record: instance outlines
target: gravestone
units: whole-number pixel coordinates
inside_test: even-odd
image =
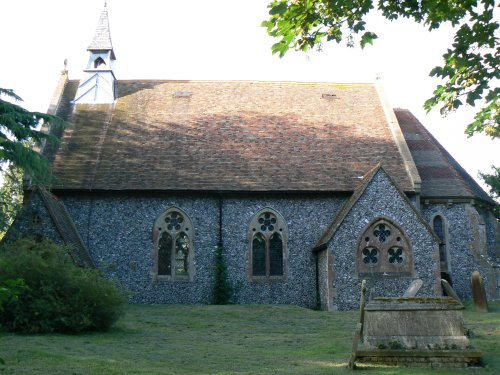
[[[403,295],[403,298],[415,297],[415,296],[423,285],[423,281],[421,279],[417,279],[413,281],[412,282],[408,288]]]
[[[446,279],[441,279],[441,284],[445,295],[451,297],[460,302],[461,302],[460,298],[458,296]]]
[[[483,279],[481,275],[478,271],[474,271],[471,276],[471,282],[472,294],[475,307],[477,312],[488,312],[488,307],[484,283]]]

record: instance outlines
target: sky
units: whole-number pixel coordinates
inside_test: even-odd
[[[367,29],[378,33],[379,39],[363,50],[327,42],[321,51],[291,52],[281,59],[271,53],[271,45],[276,42],[260,25],[267,17],[269,0],[107,0],[112,40],[116,56],[115,73],[118,79],[252,80],[273,81],[328,82],[371,82],[380,81],[392,106],[409,109],[431,132],[463,167],[478,181],[478,171],[491,172],[490,165],[500,166],[500,140],[493,141],[480,134],[468,139],[463,130],[473,117],[474,110],[463,109],[443,119],[437,109],[428,114],[422,108],[424,101],[430,97],[439,80],[429,77],[430,70],[441,63],[441,56],[452,43],[454,33],[450,27],[442,27],[436,31],[428,32],[424,26],[405,20],[390,23],[374,14],[368,20]],[[20,104],[29,110],[46,112],[63,66],[63,61],[68,58],[69,79],[79,79],[88,59],[87,48],[93,36],[105,0],[0,0],[2,26],[2,55],[0,59],[0,87],[12,89],[25,100]]]

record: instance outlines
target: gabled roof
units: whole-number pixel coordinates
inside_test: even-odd
[[[110,33],[108,14],[107,7],[106,5],[101,13],[96,29],[94,36],[90,44],[87,49],[89,51],[111,51],[112,56],[110,57],[114,60],[116,59],[113,48]]]
[[[379,164],[371,170],[364,176],[359,185],[347,202],[343,206],[331,224],[327,228],[313,249],[314,252],[325,250],[329,242],[333,237],[346,217],[361,197],[374,178],[379,173],[383,173],[391,183],[402,199],[406,201],[408,206],[412,209],[419,219],[422,224],[427,228],[429,232],[434,234],[433,230],[422,216],[422,215],[415,207],[387,172],[381,164]]]
[[[71,255],[73,259],[78,265],[88,267],[95,267],[95,265],[88,250],[82,240],[77,229],[73,222],[70,215],[63,204],[55,196],[44,189],[36,186],[33,191],[39,193],[63,241],[70,246]]]
[[[494,202],[478,184],[442,146],[418,120],[412,113],[404,109],[395,109],[394,111],[402,129],[405,139],[417,168],[418,172],[422,179],[421,192],[422,198],[471,198],[478,199],[492,204]]]
[[[66,129],[59,149],[53,157],[53,172],[58,181],[52,189],[103,190],[248,191],[284,191],[352,192],[365,172],[381,162],[405,192],[413,192],[415,188],[398,146],[375,84],[297,83],[293,82],[211,81],[118,81],[119,96],[116,103],[108,105],[73,104],[71,113],[67,112],[68,104],[61,100],[60,107],[70,125]],[[69,80],[62,96],[73,89],[78,82]]]

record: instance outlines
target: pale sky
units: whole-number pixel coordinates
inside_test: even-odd
[[[390,23],[373,16],[366,27],[380,36],[371,47],[350,49],[343,45],[325,44],[322,52],[293,52],[281,59],[271,53],[271,45],[277,41],[267,35],[260,23],[267,18],[269,0],[108,0],[108,6],[112,41],[117,59],[115,72],[118,79],[254,80],[330,82],[374,82],[376,77],[380,78],[392,107],[408,108],[431,132],[463,167],[476,179],[478,170],[489,173],[491,164],[500,165],[500,140],[493,141],[483,136],[466,137],[463,131],[472,118],[472,111],[461,110],[445,119],[440,117],[438,109],[427,115],[422,108],[423,102],[432,95],[432,91],[438,81],[428,76],[429,71],[441,62],[441,56],[452,41],[452,31],[446,27],[430,33],[422,26],[407,20]],[[0,7],[2,22],[2,57],[0,61],[0,87],[14,89],[24,100],[23,106],[31,110],[46,112],[66,57],[71,80],[79,78],[88,58],[87,48],[93,36],[105,0],[2,0]]]

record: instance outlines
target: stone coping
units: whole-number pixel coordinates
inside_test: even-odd
[[[406,350],[375,349],[371,350],[360,350],[356,351],[356,358],[363,357],[461,357],[474,358],[481,359],[482,355],[481,351],[471,350],[442,350],[438,349],[416,350],[412,349]]]
[[[374,297],[365,307],[365,311],[378,311],[382,310],[386,311],[393,310],[461,310],[465,308],[460,302],[450,297]]]

